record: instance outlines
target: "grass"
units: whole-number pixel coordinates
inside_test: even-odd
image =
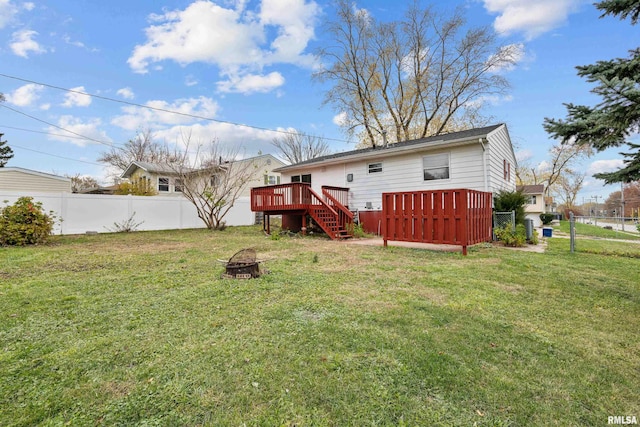
[[[60,425],[363,426],[379,425],[490,426],[553,425],[605,425],[610,415],[640,415],[637,387],[640,380],[640,275],[635,258],[568,252],[567,239],[549,239],[548,253],[540,254],[490,247],[472,247],[468,256],[411,249],[360,246],[314,238],[266,239],[256,227],[239,227],[216,233],[196,230],[59,237],[49,246],[0,249],[0,426]],[[271,273],[250,281],[220,280],[223,268],[215,259],[226,259],[243,247],[255,247]]]
[[[635,234],[628,232],[604,229],[603,227],[594,225],[576,222],[575,227],[576,231],[576,235],[588,236],[592,237],[613,239],[632,240],[640,240],[640,235],[636,232]],[[559,231],[569,234],[570,230],[569,225],[569,221],[560,221],[560,225],[555,227]],[[635,225],[626,225],[626,230],[631,230],[636,231]]]

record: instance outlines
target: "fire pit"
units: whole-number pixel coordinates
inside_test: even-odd
[[[252,248],[247,248],[240,251],[233,255],[226,264],[225,274],[222,276],[226,278],[245,279],[256,278],[260,276],[259,262],[256,258],[256,251]]]

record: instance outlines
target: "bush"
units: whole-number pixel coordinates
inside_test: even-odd
[[[501,191],[494,197],[494,208],[496,212],[508,212],[515,211],[515,218],[516,224],[524,224],[525,216],[525,205],[527,200],[523,193],[519,191],[511,192]]]
[[[505,246],[516,247],[521,247],[525,246],[526,242],[526,229],[524,225],[518,224],[514,232],[510,226],[506,226],[495,230],[495,234],[498,240],[502,241]]]
[[[543,224],[543,225],[547,225],[551,223],[555,217],[555,215],[550,213],[542,213],[541,215],[540,213],[540,218]]]
[[[45,243],[52,232],[55,218],[52,212],[48,214],[44,213],[40,202],[33,202],[33,198],[29,197],[21,197],[12,206],[5,201],[6,206],[0,209],[0,245],[6,245],[21,246],[29,244],[38,244]]]

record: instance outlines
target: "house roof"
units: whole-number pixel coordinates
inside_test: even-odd
[[[540,194],[544,193],[544,185],[540,184],[542,185],[525,185],[517,186],[515,190],[520,191],[524,194]]]
[[[157,163],[153,163],[138,161],[133,161],[121,175],[122,178],[128,178],[134,173],[137,168],[142,169],[150,173],[163,174],[176,174],[175,167],[168,164]]]
[[[497,124],[495,125],[444,134],[435,136],[390,144],[386,147],[373,147],[331,154],[275,169],[273,170],[277,172],[296,169],[310,165],[314,165],[334,163],[360,158],[375,157],[383,153],[388,154],[392,154],[419,149],[449,145],[467,144],[471,142],[477,142],[478,139],[485,137],[505,124]]]
[[[31,175],[47,178],[54,179],[66,182],[71,182],[70,178],[42,172],[32,170],[19,167],[0,167],[0,173],[17,172],[19,172]]]
[[[130,178],[137,168],[142,169],[150,173],[170,175],[177,175],[179,172],[181,167],[177,165],[172,165],[164,163],[154,163],[138,161],[133,161],[121,175],[121,178]],[[283,165],[285,164],[271,154],[264,154],[256,156],[237,160],[239,162],[256,161],[254,160],[265,158],[270,158]],[[183,172],[196,172],[199,170],[186,167]],[[219,166],[222,170],[226,168],[224,164]]]

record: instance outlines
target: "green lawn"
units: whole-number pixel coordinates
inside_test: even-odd
[[[549,251],[541,254],[489,247],[471,248],[469,255],[353,245],[316,238],[265,238],[257,227],[242,227],[214,233],[201,230],[137,233],[55,238],[50,246],[0,249],[0,426],[64,425],[351,426],[393,425],[456,426],[606,425],[608,415],[640,415],[640,271],[635,257],[569,253],[567,239],[548,239]],[[220,280],[223,268],[215,259],[226,259],[243,247],[255,247],[271,274],[250,281]]]
[[[636,233],[604,229],[602,226],[593,224],[584,224],[577,221],[575,225],[576,229],[576,235],[586,236],[600,238],[618,239],[627,240],[640,240],[640,234]],[[570,226],[569,221],[560,221],[560,225],[555,227],[558,231],[569,234],[570,230]],[[626,224],[624,229],[627,231],[637,231],[635,225]]]

